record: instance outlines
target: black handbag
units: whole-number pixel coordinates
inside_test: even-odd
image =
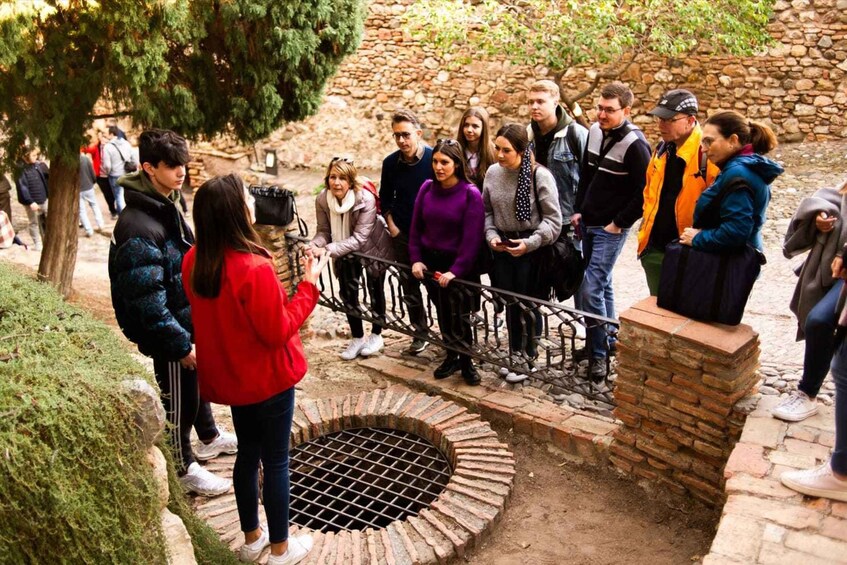
[[[254,185],[249,187],[250,194],[254,197],[256,223],[261,224],[279,226],[287,226],[294,221],[296,210],[295,198],[292,191],[280,188],[276,185],[268,186],[258,186]]]
[[[741,322],[747,301],[766,257],[757,249],[748,244],[739,249],[718,253],[701,251],[675,241],[667,245],[661,271],[657,302],[658,306],[697,320],[735,325]]]

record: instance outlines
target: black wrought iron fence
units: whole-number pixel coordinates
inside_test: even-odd
[[[553,396],[574,393],[610,405],[614,404],[612,393],[615,377],[611,359],[607,359],[607,377],[600,382],[594,382],[589,378],[587,363],[578,363],[573,353],[586,347],[586,340],[580,326],[587,328],[602,326],[608,334],[616,332],[617,320],[586,313],[564,305],[503,290],[489,285],[454,279],[449,285],[455,288],[448,299],[457,301],[468,300],[473,304],[470,315],[474,336],[470,343],[445,343],[438,325],[435,306],[423,284],[421,288],[428,325],[423,332],[417,330],[409,321],[409,300],[403,295],[401,282],[412,276],[410,266],[353,252],[341,260],[361,263],[363,267],[357,275],[359,280],[355,290],[358,298],[358,307],[351,307],[344,296],[349,296],[352,289],[342,289],[335,269],[344,268],[339,261],[322,275],[318,285],[321,292],[320,305],[416,338],[420,338],[444,348],[469,355],[503,375],[509,373],[528,376],[532,384],[544,389]],[[308,238],[287,234],[290,274],[298,281],[303,273],[300,261],[309,243]],[[382,280],[386,305],[384,318],[375,314],[367,284],[362,279],[362,273],[372,274],[375,280]],[[515,316],[521,343],[510,344],[506,321],[506,312],[509,308]],[[534,330],[537,337],[537,354],[531,357],[525,353]],[[432,279],[434,273],[426,273],[424,277]]]

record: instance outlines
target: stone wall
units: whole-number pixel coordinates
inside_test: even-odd
[[[655,298],[646,298],[622,314],[615,395],[617,405],[615,415],[624,425],[614,432],[614,441],[610,448],[610,460],[623,471],[663,484],[678,494],[689,493],[710,505],[721,505],[724,500],[724,467],[742,432],[746,416],[741,400],[749,394],[758,381],[759,351],[758,335],[747,325],[729,326],[698,322],[656,307]]]
[[[459,117],[467,106],[479,103],[490,110],[495,127],[506,120],[528,121],[525,94],[528,83],[548,75],[548,69],[517,67],[505,62],[475,63],[456,70],[448,70],[444,60],[432,49],[422,47],[403,30],[402,16],[413,0],[371,0],[363,42],[357,53],[347,59],[327,89],[327,97],[319,114],[302,123],[290,124],[259,145],[277,149],[281,163],[291,166],[321,167],[336,155],[351,155],[365,168],[378,168],[383,156],[394,149],[388,121],[396,106],[409,106],[424,120],[426,138],[431,141],[439,137],[454,136]],[[751,58],[701,57],[683,60],[648,58],[637,61],[624,78],[636,91],[635,121],[645,127],[651,141],[657,138],[652,121],[643,114],[665,90],[680,86],[692,89],[699,96],[703,110],[735,109],[772,124],[783,141],[847,138],[847,0],[778,0],[770,30],[777,42],[765,53]],[[577,92],[588,84],[589,69],[573,69],[567,76],[568,91]],[[583,101],[584,107],[594,107],[594,97]]]

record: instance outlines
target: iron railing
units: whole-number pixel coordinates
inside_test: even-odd
[[[538,386],[553,396],[577,393],[587,398],[600,401],[610,407],[614,405],[612,391],[616,377],[610,359],[607,360],[607,377],[600,383],[592,382],[587,373],[587,363],[576,363],[572,352],[585,347],[585,339],[578,330],[578,325],[589,327],[602,326],[607,333],[615,332],[619,321],[577,310],[561,304],[459,279],[452,280],[450,285],[455,287],[454,296],[474,300],[480,306],[472,315],[474,340],[467,344],[445,343],[438,329],[435,308],[422,284],[421,288],[428,323],[425,332],[417,331],[409,321],[408,306],[402,291],[402,282],[412,276],[410,266],[358,253],[350,253],[344,259],[360,261],[366,271],[385,272],[386,319],[379,319],[372,309],[366,285],[361,280],[358,285],[359,308],[350,308],[343,302],[333,264],[322,274],[318,287],[321,292],[319,304],[338,312],[349,314],[371,323],[378,322],[384,327],[472,357],[501,370],[529,375],[533,385]],[[521,332],[524,346],[531,326],[540,321],[541,329],[537,344],[537,357],[532,359],[510,351],[504,309],[514,306],[527,315],[521,317]],[[287,233],[286,238],[291,276],[298,282],[303,274],[300,260],[309,244],[308,238]],[[424,277],[433,278],[433,273],[426,273]]]

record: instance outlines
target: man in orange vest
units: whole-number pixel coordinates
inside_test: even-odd
[[[675,89],[664,94],[654,108],[648,113],[655,118],[662,140],[654,152],[647,168],[643,207],[643,218],[638,234],[638,256],[645,272],[650,294],[657,296],[665,246],[680,236],[684,229],[693,225],[693,215],[696,202],[701,193],[713,182],[720,170],[708,160],[700,146],[702,131],[696,117],[698,110],[698,100],[689,90]]]

